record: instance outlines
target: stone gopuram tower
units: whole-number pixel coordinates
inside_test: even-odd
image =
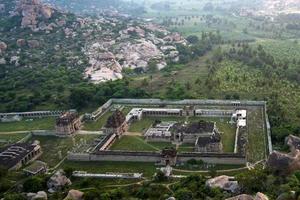
[[[127,124],[125,115],[119,110],[116,110],[108,119],[106,123],[104,132],[107,134],[115,134],[119,137],[123,135],[128,129],[128,124]]]

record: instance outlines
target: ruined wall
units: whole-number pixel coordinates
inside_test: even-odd
[[[90,154],[70,153],[68,155],[68,160],[77,161],[111,161],[132,162],[150,162],[155,163],[161,161],[161,154],[158,152],[136,152],[114,151],[102,151],[94,154]],[[191,159],[202,160],[207,163],[218,164],[246,164],[246,160],[245,157],[232,154],[216,154],[194,153],[183,153],[177,155],[177,161],[181,162],[185,162]]]
[[[265,106],[266,101],[241,101],[221,100],[182,100],[174,101],[170,100],[150,99],[111,99],[112,103],[121,104],[135,104],[154,105],[213,105],[217,105],[232,106],[236,107],[243,106]]]

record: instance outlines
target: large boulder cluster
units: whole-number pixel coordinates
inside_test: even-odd
[[[55,10],[51,7],[47,5],[41,3],[40,0],[20,0],[16,8],[16,12],[20,15],[22,16],[22,20],[21,25],[24,28],[31,28],[32,30],[36,30],[38,26],[39,22],[39,18],[50,19],[54,11]]]
[[[4,42],[0,41],[0,54],[6,50],[7,48],[7,44]]]
[[[231,198],[225,199],[228,200],[269,200],[269,198],[265,195],[262,193],[257,193],[255,197],[251,196],[252,195],[242,194]]]
[[[97,41],[93,40],[84,48],[84,52],[89,59],[90,66],[86,69],[85,74],[92,82],[97,83],[111,80],[122,79],[122,71],[124,68],[137,69],[140,71],[148,71],[150,64],[153,68],[153,64],[159,70],[167,66],[167,60],[175,62],[179,62],[179,53],[176,46],[177,44],[187,45],[186,40],[178,33],[172,33],[160,26],[150,23],[142,23],[138,25],[132,25],[135,23],[131,22],[127,26],[127,27],[120,30],[117,34],[109,29],[99,28],[99,31],[105,32],[105,36]],[[97,24],[102,27],[109,25],[117,26],[122,20],[115,18],[105,18],[97,20]],[[109,59],[103,59],[103,55],[107,55],[111,55]],[[86,36],[91,35],[91,33],[85,33]]]
[[[50,192],[54,192],[60,190],[66,186],[68,186],[72,184],[72,182],[67,178],[62,170],[58,170],[48,181],[47,184],[49,193]]]
[[[206,185],[211,188],[220,188],[220,189],[234,193],[237,193],[239,190],[239,186],[237,181],[235,181],[233,177],[229,177],[229,176],[222,175],[214,178],[209,179],[206,181]]]
[[[286,140],[287,144],[290,148],[290,153],[284,153],[276,151],[272,152],[272,153],[269,157],[267,162],[267,166],[275,173],[283,175],[287,175],[292,173],[295,171],[300,170],[300,149],[299,151],[300,145],[299,147],[300,142],[300,138],[291,135],[289,136],[288,136]]]

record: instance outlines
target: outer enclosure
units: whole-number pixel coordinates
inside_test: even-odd
[[[270,126],[267,114],[266,101],[240,101],[218,100],[181,100],[177,101],[154,99],[111,99],[93,113],[86,115],[89,120],[96,120],[109,110],[114,105],[121,105],[133,107],[167,107],[172,108],[188,106],[194,106],[201,109],[216,110],[215,114],[203,114],[202,117],[216,117],[220,114],[217,110],[229,110],[244,109],[248,111],[247,121],[249,121],[245,130],[243,130],[247,138],[245,152],[241,151],[238,146],[241,139],[237,133],[236,136],[235,149],[233,153],[198,153],[194,152],[188,153],[183,152],[177,154],[177,162],[185,162],[191,159],[202,160],[207,163],[222,164],[246,164],[247,162],[254,163],[261,160],[264,160],[272,150]],[[161,159],[161,152],[149,152],[127,151],[96,150],[90,153],[73,153],[71,151],[68,155],[68,160],[79,161],[117,161],[150,162],[159,162]],[[261,139],[257,139],[258,135]],[[228,114],[222,115],[227,116]]]

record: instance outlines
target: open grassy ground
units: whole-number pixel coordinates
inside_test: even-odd
[[[89,121],[84,124],[83,130],[92,131],[98,131],[106,124],[107,120],[113,113],[109,111],[107,112],[103,115],[96,121]]]
[[[8,134],[8,133],[6,134],[0,133],[0,147],[2,147],[8,144],[11,144],[19,141],[25,137],[29,134],[31,133],[16,133]]]
[[[31,120],[31,119],[24,118],[22,121],[16,122],[10,122],[0,123],[0,132],[7,132],[22,131],[41,130],[53,130],[55,126],[55,118],[35,118]]]
[[[61,151],[62,158],[66,156],[68,151],[72,149],[73,145],[73,141],[72,137],[60,138],[61,137],[49,136],[34,136],[30,139],[32,141],[36,140],[40,141],[40,143],[42,147],[43,153],[39,160],[41,160],[45,162],[50,166],[48,167],[53,167],[57,164],[58,164],[61,159],[58,152]],[[83,139],[87,141],[88,142],[92,140],[96,137],[98,136],[94,135],[76,135],[75,138],[75,144],[80,144],[80,140]]]
[[[263,118],[263,114],[261,109],[256,109],[256,110],[248,112],[248,121],[247,119],[248,127],[248,134],[247,155],[247,159],[249,162],[253,162],[261,160],[266,158],[267,154],[266,152],[267,150],[266,132],[264,128]]]
[[[120,150],[137,151],[157,151],[157,149],[153,146],[144,141],[142,137],[136,136],[123,136],[122,138],[118,140],[111,146],[110,150]]]

